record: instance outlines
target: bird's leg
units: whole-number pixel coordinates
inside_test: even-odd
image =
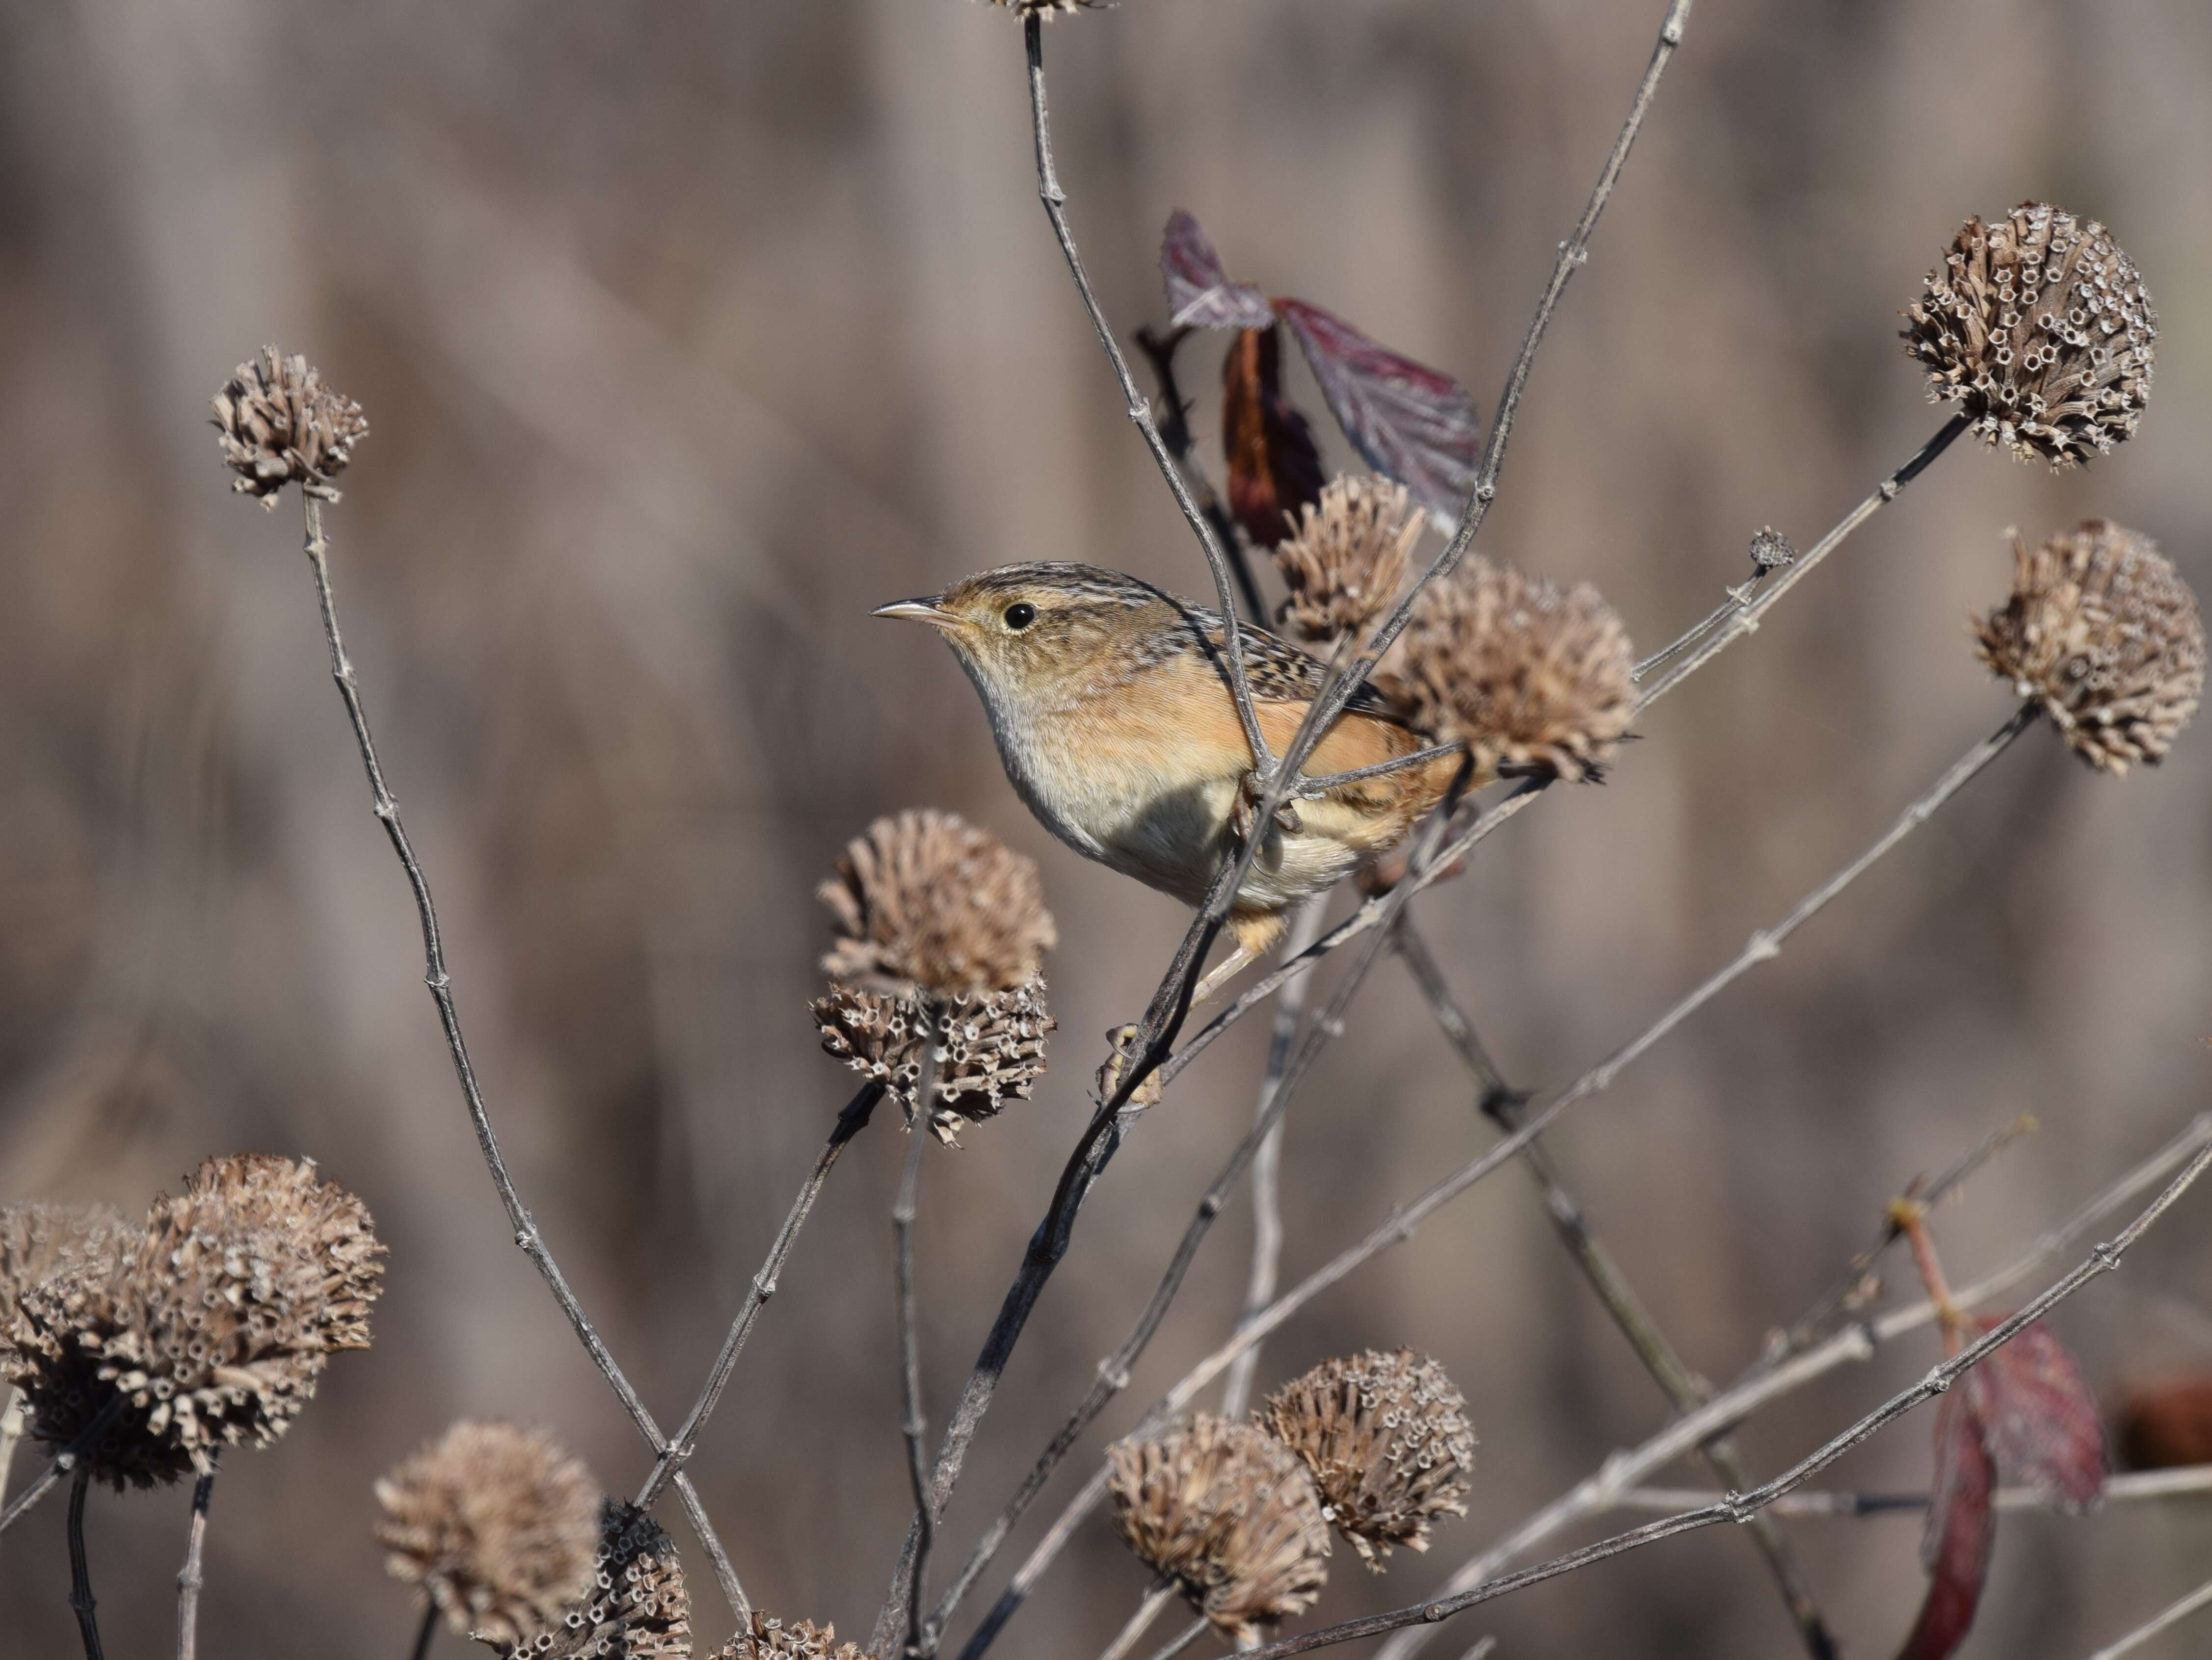
[[[1237,946],[1233,953],[1202,978],[1192,997],[1192,1007],[1203,1002],[1280,941],[1287,924],[1281,912],[1243,912],[1231,913],[1227,924]]]
[[[1264,798],[1267,783],[1256,769],[1243,775],[1231,815],[1230,827],[1240,842],[1248,842],[1252,839],[1257,811]],[[1303,822],[1294,803],[1286,800],[1276,808],[1272,817],[1276,827],[1287,834],[1299,833]]]

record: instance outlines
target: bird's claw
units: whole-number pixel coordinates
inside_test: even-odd
[[[1241,843],[1251,841],[1258,810],[1263,801],[1268,786],[1257,770],[1246,772],[1242,779],[1231,817],[1231,828]],[[1294,834],[1301,831],[1304,822],[1294,803],[1286,800],[1276,807],[1272,816],[1274,826],[1285,833]]]
[[[1107,1035],[1112,1051],[1097,1071],[1097,1100],[1101,1105],[1114,1098],[1139,1028],[1132,1023],[1109,1029]],[[1158,1105],[1162,1098],[1162,1082],[1157,1069],[1136,1087],[1125,1108],[1144,1109]]]

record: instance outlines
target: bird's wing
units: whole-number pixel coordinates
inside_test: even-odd
[[[1328,669],[1323,663],[1290,643],[1250,623],[1238,624],[1246,676],[1255,702],[1308,703],[1320,693]],[[1406,712],[1372,683],[1360,686],[1347,706],[1350,711],[1400,725],[1407,725]],[[1223,633],[1218,614],[1206,608],[1188,605],[1186,609],[1200,627],[1206,653],[1226,681],[1227,672],[1223,650]]]

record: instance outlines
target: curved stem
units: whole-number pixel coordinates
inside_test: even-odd
[[[441,1612],[434,1599],[425,1609],[411,1652],[411,1660],[426,1660],[434,1637]]]
[[[88,1462],[81,1464],[76,1473],[68,1512],[67,1536],[71,1572],[70,1607],[76,1615],[87,1660],[104,1660],[95,1616],[96,1601],[92,1590],[83,1535],[83,1517],[92,1467]]]

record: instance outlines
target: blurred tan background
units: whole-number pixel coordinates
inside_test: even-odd
[[[940,1418],[1085,1113],[1108,1025],[1135,1018],[1183,913],[1053,845],[1002,779],[978,707],[936,641],[869,620],[869,606],[1014,559],[1075,558],[1197,591],[1202,568],[1123,417],[1033,195],[1018,25],[961,0],[592,4],[106,0],[0,6],[0,1197],[100,1197],[137,1211],[205,1153],[311,1154],[367,1199],[392,1249],[376,1344],[333,1364],[319,1398],[277,1447],[228,1460],[216,1493],[203,1651],[250,1656],[403,1653],[415,1620],[370,1542],[372,1477],[457,1415],[505,1415],[550,1426],[614,1488],[635,1486],[644,1451],[510,1243],[421,987],[414,918],[365,794],[299,557],[296,507],[266,517],[226,492],[204,402],[264,339],[307,352],[374,427],[331,516],[342,610],[389,769],[437,891],[461,1006],[517,1177],[551,1245],[664,1422],[678,1419],[850,1077],[817,1051],[804,1003],[823,920],[810,892],[846,837],[912,803],[955,807],[1041,860],[1064,942],[1052,964],[1058,1064],[1033,1103],[931,1160],[921,1231],[927,1403]],[[2060,478],[1961,445],[1768,626],[1661,706],[1604,790],[1560,791],[1419,912],[1494,1045],[1518,1080],[1559,1082],[1635,1030],[1887,822],[2008,706],[1970,656],[1968,609],[2001,597],[2008,524],[2037,533],[2106,512],[2159,538],[2201,589],[2212,579],[2212,13],[2191,0],[1702,5],[1540,364],[1483,546],[1534,571],[1592,578],[1648,649],[1704,615],[1770,521],[1803,545],[1940,421],[1902,357],[1896,315],[1965,215],[2039,195],[2105,220],[2160,306],[2159,384],[2141,437],[2090,473]],[[1939,1222],[1954,1271],[1990,1266],[2203,1105],[2212,921],[2212,731],[2185,736],[2173,761],[2121,785],[2090,776],[2043,732],[1607,1096],[1578,1110],[1557,1147],[1596,1224],[1692,1361],[1729,1376],[1859,1245],[1886,1197],[2023,1110],[2043,1134],[1986,1174]],[[1233,271],[1334,309],[1472,386],[1486,414],[1644,62],[1659,0],[1136,0],[1048,32],[1062,179],[1103,302],[1124,334],[1161,317],[1157,239],[1171,208],[1210,228]],[[1263,1387],[1331,1352],[1404,1342],[1436,1354],[1468,1394],[1483,1436],[1473,1515],[1371,1581],[1341,1552],[1318,1618],[1415,1599],[1467,1554],[1663,1421],[1655,1390],[1574,1275],[1514,1172],[1482,1187],[1298,1322],[1264,1357]],[[694,1467],[748,1586],[763,1606],[865,1637],[908,1512],[896,1429],[886,1215],[900,1137],[887,1119],[838,1172]],[[1243,1132],[1265,1024],[1248,1021],[1143,1121],[1046,1294],[947,1524],[962,1550],[1118,1340],[1199,1191]],[[1487,1137],[1402,970],[1386,963],[1290,1118],[1286,1274],[1312,1266]],[[1460,1621],[1438,1652],[1494,1631],[1503,1657],[1765,1657],[1794,1651],[1779,1607],[1745,1540],[1705,1533],[1520,1596]],[[2066,1657],[2094,1647],[2206,1576],[2212,1512],[2008,1517],[1972,1654]],[[2058,1321],[2101,1389],[2212,1360],[2203,1193]],[[92,1554],[111,1653],[150,1655],[169,1642],[187,1494],[95,1500]],[[1892,1651],[1922,1588],[1911,1519],[1794,1526],[1830,1615],[1856,1656]],[[1008,1655],[1094,1655],[1146,1584],[1095,1521],[1000,1647]],[[59,1504],[0,1550],[0,1651],[72,1653]],[[1242,1292],[1248,1215],[1228,1214],[1114,1423],[1169,1382],[1224,1329]],[[1753,1424],[1761,1475],[1926,1368],[1932,1339],[1833,1378]],[[1837,1473],[1865,1487],[1925,1484],[1921,1417]],[[1211,457],[1216,347],[1185,356]],[[712,1581],[694,1558],[703,1638],[726,1635]]]

